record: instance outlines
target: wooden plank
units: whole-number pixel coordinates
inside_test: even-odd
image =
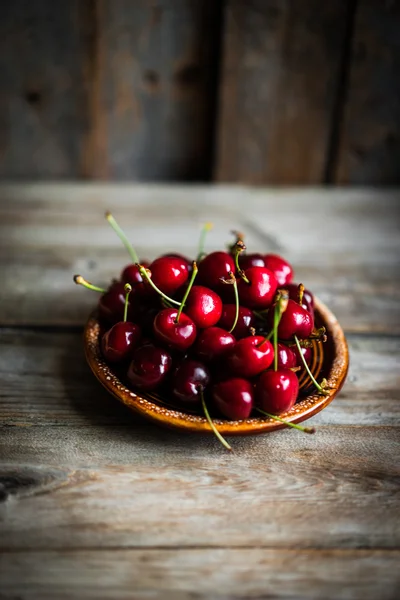
[[[209,178],[210,170],[214,100],[215,57],[219,34],[220,4],[211,0],[173,0],[154,3],[123,0],[98,0],[96,19],[97,36],[96,53],[96,73],[92,106],[94,120],[93,135],[88,149],[93,161],[91,175],[96,178],[108,179],[171,180],[203,180]]]
[[[81,272],[93,281],[102,284],[117,276],[127,260],[126,252],[102,216],[106,209],[111,209],[130,235],[141,256],[151,258],[169,249],[195,255],[200,224],[211,220],[215,223],[207,244],[208,249],[222,248],[230,238],[230,229],[245,231],[249,250],[282,252],[294,265],[297,280],[301,280],[331,307],[347,331],[400,334],[398,256],[400,251],[399,220],[399,191],[363,190],[261,190],[238,187],[132,186],[131,185],[39,185],[1,186],[0,192],[0,265],[2,284],[0,310],[0,324],[50,324],[81,325],[97,299],[92,294],[73,285],[72,275]]]
[[[288,548],[400,548],[400,531],[398,524],[399,490],[399,429],[395,427],[321,427],[316,435],[309,436],[293,431],[282,431],[274,435],[234,439],[234,454],[225,452],[213,436],[187,436],[149,426],[127,426],[4,427],[0,438],[1,478],[6,487],[0,507],[0,549],[5,550],[126,547],[197,547],[254,546]]]
[[[350,74],[344,114],[344,124],[337,159],[336,181],[341,184],[394,184],[400,181],[399,169],[400,151],[400,83],[398,75],[400,68],[400,40],[399,36],[400,6],[398,2],[381,2],[377,0],[358,0],[350,67]]]
[[[83,174],[81,149],[89,123],[87,96],[87,55],[90,49],[91,25],[85,14],[86,9],[79,0],[57,3],[47,0],[18,0],[3,2],[0,23],[0,178],[49,178],[78,177]]]
[[[42,552],[37,554],[25,552],[16,554],[6,553],[1,560],[2,598],[9,600],[16,597],[31,600],[42,598],[46,600],[85,600],[101,598],[105,600],[162,598],[168,600],[218,599],[223,600],[242,600],[250,598],[292,598],[298,600],[323,599],[370,600],[391,600],[396,598],[399,583],[398,566],[400,555],[398,551],[335,550],[327,551],[260,549],[240,549],[129,550],[75,551]]]
[[[11,329],[0,331],[0,419],[3,425],[11,426],[52,425],[60,426],[83,425],[87,427],[102,425],[127,425],[145,427],[147,423],[132,415],[128,410],[113,399],[97,382],[89,370],[83,356],[81,333],[28,331]],[[312,419],[315,426],[335,425],[400,425],[400,338],[388,337],[381,338],[350,335],[349,340],[351,362],[349,375],[344,388],[332,405]]]
[[[323,183],[330,140],[332,113],[335,103],[349,5],[345,0],[322,4],[317,0],[302,2],[281,2],[277,0],[242,2],[238,0],[227,0],[225,12],[226,24],[222,75],[220,117],[216,174],[217,180],[224,182],[236,181],[259,184],[314,184]]]

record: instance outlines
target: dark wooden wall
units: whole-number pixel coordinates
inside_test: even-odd
[[[118,180],[245,182],[259,184],[319,184],[323,183],[386,184],[400,183],[400,0],[216,0],[0,0],[0,178],[9,179],[88,178]]]

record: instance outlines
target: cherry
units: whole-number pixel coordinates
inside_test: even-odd
[[[124,283],[128,283],[132,286],[143,282],[143,280],[138,264],[128,264],[124,269],[121,274],[121,279]],[[144,261],[140,264],[146,268],[150,267],[148,261]]]
[[[178,313],[178,309],[174,308],[168,308],[160,311],[154,319],[153,330],[156,338],[165,343],[172,348],[183,351],[189,348],[194,342],[196,338],[197,329],[192,319],[183,312],[177,322]]]
[[[161,384],[172,365],[172,359],[170,354],[165,350],[151,343],[147,343],[134,350],[128,371],[127,376],[131,383],[136,387],[142,390],[150,391],[155,389]]]
[[[279,369],[282,368],[295,368],[298,364],[297,356],[294,348],[289,347],[284,345],[285,344],[278,343],[277,347],[278,349],[277,356],[278,354],[278,360],[277,364]]]
[[[212,289],[218,292],[222,292],[226,286],[221,280],[228,278],[230,273],[235,269],[233,258],[226,252],[219,251],[217,252],[212,252],[204,257],[199,264],[199,282],[203,285]]]
[[[226,359],[226,364],[229,371],[239,377],[251,378],[257,375],[262,371],[268,368],[272,363],[274,355],[272,344],[262,336],[249,336],[238,341],[228,353]]]
[[[265,372],[261,374],[257,382],[255,395],[257,404],[262,410],[275,415],[283,413],[291,409],[295,403],[299,392],[299,384],[298,379],[295,373],[289,369],[283,368],[275,371],[271,370]]]
[[[254,327],[255,319],[253,313],[250,309],[243,306],[239,307],[238,321],[232,332],[237,340],[250,335],[250,328]],[[234,322],[236,313],[236,304],[223,304],[221,317],[217,325],[221,328],[228,330],[230,330]]]
[[[191,272],[192,268],[192,262],[190,259],[183,255],[179,253],[170,252],[162,255],[158,258],[171,258],[178,259],[182,262],[181,263],[186,265],[189,273]]]
[[[128,298],[133,288],[127,283],[125,286],[125,301],[123,321],[117,323],[103,335],[101,343],[103,355],[110,362],[118,362],[128,358],[137,344],[141,336],[141,330],[139,326],[127,321],[128,305]]]
[[[184,308],[185,313],[190,317],[198,328],[206,328],[215,325],[220,319],[222,312],[222,299],[212,290],[203,286],[193,286],[187,298]]]
[[[241,254],[239,257],[239,264],[241,268],[245,271],[249,268],[254,267],[264,267],[266,266],[263,255],[256,253],[252,253],[248,254]]]
[[[98,308],[100,317],[111,322],[114,322],[122,320],[124,314],[125,300],[125,291],[123,282],[114,281],[107,290],[103,288],[94,285],[87,281],[80,275],[74,275],[74,281],[75,283],[84,287],[102,294],[98,304]]]
[[[277,282],[274,274],[269,269],[261,267],[252,267],[247,269],[245,274],[246,280],[241,278],[238,282],[238,291],[241,304],[249,308],[256,309],[264,309],[270,306],[273,301],[277,286]]]
[[[167,256],[156,259],[150,264],[149,269],[151,276],[151,280],[155,286],[165,294],[172,295],[188,280],[189,270],[186,261],[179,258]],[[145,285],[148,286],[149,282],[145,281]]]
[[[302,354],[304,358],[308,365],[311,362],[312,358],[312,349],[309,347],[302,347],[301,350]],[[294,366],[298,366],[303,367],[303,362],[300,356],[299,350],[295,347],[291,349],[293,352],[295,356],[296,361],[296,365],[292,365]]]
[[[269,269],[273,272],[275,276],[279,286],[285,286],[291,282],[293,278],[293,268],[285,259],[278,255],[274,254],[266,254],[264,257],[265,267]]]
[[[210,382],[210,374],[206,366],[202,363],[196,360],[187,358],[182,361],[173,374],[172,379],[172,391],[175,397],[188,406],[198,404],[201,400],[200,389],[204,390]]]
[[[303,288],[301,289],[302,284],[296,284],[292,283],[284,286],[286,290],[287,290],[289,294],[289,298],[297,302],[306,310],[313,313],[314,307],[314,298],[312,293],[308,290]],[[299,301],[299,294],[302,290],[303,295],[302,296],[301,301]]]
[[[233,347],[235,343],[235,339],[233,335],[220,327],[209,327],[201,332],[196,340],[196,344],[194,349],[197,356],[202,360],[206,362],[211,362],[222,357],[226,353],[229,348]]]
[[[292,339],[295,335],[302,339],[308,338],[313,330],[314,324],[313,316],[295,301],[289,299],[286,310],[281,317],[278,328],[278,335],[280,339],[287,340]],[[268,320],[271,326],[273,326],[273,317],[274,311],[271,309],[268,314]]]
[[[215,405],[223,415],[229,419],[236,420],[241,420],[246,419],[250,416],[253,406],[253,387],[251,383],[245,379],[237,378],[232,378],[214,385],[212,389],[212,395]]]

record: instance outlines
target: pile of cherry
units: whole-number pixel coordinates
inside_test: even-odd
[[[325,331],[314,329],[314,301],[311,293],[293,282],[293,269],[285,259],[275,254],[247,254],[241,234],[235,234],[236,240],[227,251],[216,251],[205,255],[203,248],[207,225],[202,233],[197,261],[192,261],[180,254],[166,253],[150,263],[140,262],[134,249],[111,214],[107,212],[106,217],[129,251],[132,261],[122,272],[120,280],[113,281],[107,290],[94,286],[80,276],[75,276],[75,282],[100,293],[98,313],[105,330],[100,343],[105,362],[120,365],[135,390],[154,392],[173,398],[183,411],[194,412],[200,408],[217,435],[227,448],[209,413],[231,420],[243,420],[254,414],[284,420],[279,415],[291,409],[299,395],[298,372],[305,368],[320,393],[326,393],[325,380],[320,384],[314,379],[308,365],[312,357],[312,340],[325,341]],[[314,430],[287,423],[307,432]]]

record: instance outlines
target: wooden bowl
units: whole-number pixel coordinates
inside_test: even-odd
[[[102,331],[95,312],[87,321],[84,332],[84,345],[87,362],[97,378],[110,393],[132,410],[161,425],[191,432],[213,433],[203,414],[184,412],[179,409],[171,398],[160,397],[156,394],[139,392],[129,387],[129,383],[123,380],[123,374],[119,375],[116,368],[110,367],[103,359],[100,348],[100,342]],[[315,298],[315,321],[317,327],[325,326],[328,338],[325,344],[314,342],[313,360],[310,366],[313,375],[320,380],[325,377],[328,383],[329,395],[319,395],[305,372],[300,376],[301,397],[290,411],[280,415],[285,420],[296,423],[306,420],[330,404],[342,387],[348,371],[349,359],[347,343],[342,328],[333,314],[323,303]],[[247,435],[270,432],[287,426],[270,418],[253,417],[245,420],[237,421],[214,419],[215,424],[222,435]]]

